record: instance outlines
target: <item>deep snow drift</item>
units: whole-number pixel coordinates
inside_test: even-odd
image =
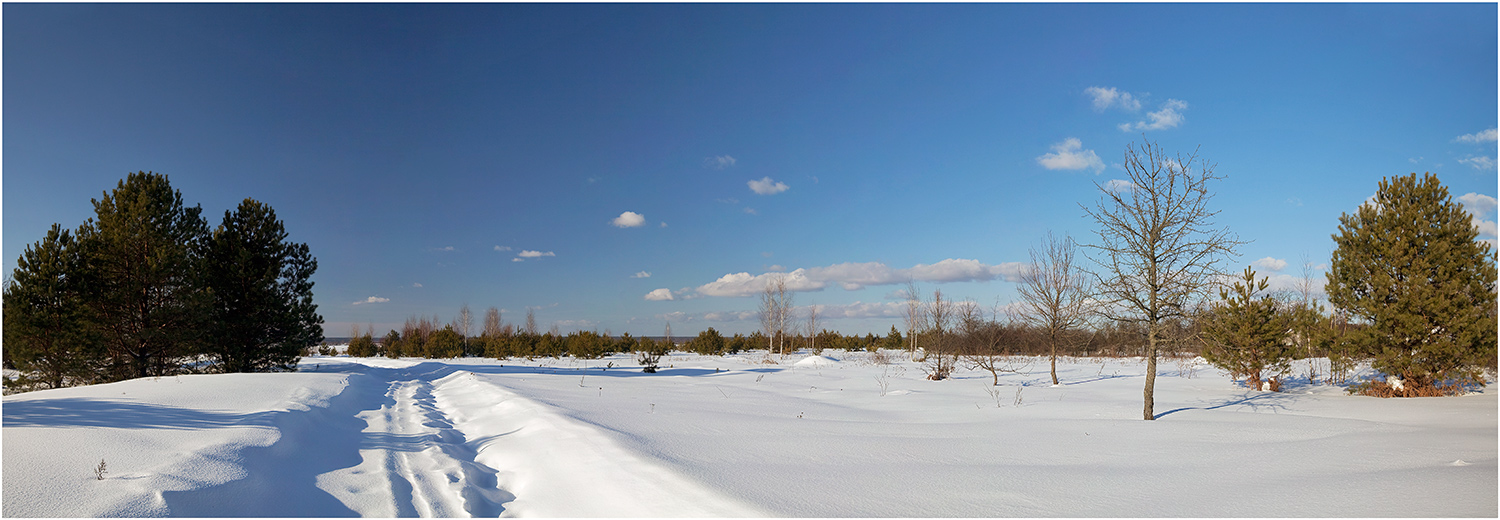
[[[995,387],[988,372],[959,370],[951,381],[926,381],[919,365],[892,351],[893,365],[872,364],[866,354],[828,351],[826,360],[793,355],[769,365],[761,353],[729,357],[669,356],[658,374],[642,374],[625,355],[599,360],[409,360],[308,357],[299,373],[181,376],[5,396],[3,403],[3,516],[1397,516],[1497,516],[1497,403],[1494,391],[1454,398],[1382,399],[1345,396],[1340,388],[1293,382],[1283,394],[1241,389],[1216,371],[1163,362],[1157,382],[1157,421],[1140,421],[1143,363],[1133,359],[1076,359],[1058,363],[1063,385],[1050,387],[1044,361],[1022,362]],[[108,465],[102,481],[92,472],[102,458]]]

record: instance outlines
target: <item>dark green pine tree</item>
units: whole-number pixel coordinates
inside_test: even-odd
[[[88,322],[78,277],[80,258],[73,237],[67,229],[55,223],[44,239],[26,248],[19,258],[11,279],[3,288],[3,336],[6,355],[26,380],[50,388],[91,383],[97,380],[96,369],[103,362],[104,354]]]
[[[1254,270],[1247,266],[1240,281],[1233,282],[1232,290],[1220,289],[1220,303],[1210,311],[1204,328],[1205,348],[1202,356],[1213,365],[1229,372],[1233,377],[1242,378],[1251,389],[1261,389],[1262,375],[1268,370],[1273,374],[1286,371],[1293,353],[1291,346],[1285,344],[1287,324],[1278,311],[1276,301],[1268,295],[1256,296],[1268,289],[1268,280],[1263,278],[1256,280]]]
[[[1481,368],[1496,365],[1496,258],[1489,244],[1476,241],[1477,231],[1460,204],[1454,203],[1436,176],[1429,173],[1419,180],[1415,174],[1381,180],[1374,202],[1362,205],[1354,215],[1343,214],[1326,286],[1330,303],[1370,325],[1358,331],[1354,341],[1375,357],[1374,368],[1404,381],[1404,395],[1417,395],[1445,381],[1463,381],[1482,384]]]
[[[207,246],[204,279],[213,297],[208,352],[217,358],[219,371],[228,372],[248,372],[294,370],[303,350],[322,341],[322,319],[313,301],[311,276],[318,266],[307,245],[287,241],[287,233],[271,207],[247,197],[233,213],[226,211],[223,222],[214,232]]]
[[[199,354],[206,315],[211,301],[200,283],[203,244],[209,233],[199,207],[186,207],[179,192],[171,188],[166,176],[148,172],[131,173],[114,190],[93,201],[96,216],[79,228],[77,240],[81,252],[80,288],[104,344],[113,359],[113,378],[123,378],[170,374],[179,371],[184,357]]]

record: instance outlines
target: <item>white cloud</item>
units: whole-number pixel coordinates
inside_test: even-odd
[[[555,253],[550,251],[544,252],[529,250],[523,250],[518,255],[518,257],[526,258],[555,257]]]
[[[512,248],[507,246],[503,246],[495,245],[493,249],[495,251],[499,251],[501,252],[508,251],[512,250]]]
[[[1458,197],[1464,208],[1471,218],[1471,222],[1481,237],[1497,237],[1497,222],[1492,220],[1486,220],[1482,218],[1497,210],[1497,198],[1486,195],[1472,192]],[[1492,239],[1484,240],[1493,243]]]
[[[857,301],[853,303],[840,305],[812,305],[793,308],[793,315],[805,315],[808,307],[816,307],[822,319],[902,318],[905,307],[905,302],[882,302],[866,303]],[[752,322],[759,320],[759,313],[755,311],[718,311],[699,313],[689,313],[680,311],[654,315],[657,320],[687,323],[699,321],[714,322]]]
[[[1123,131],[1138,130],[1162,130],[1177,127],[1183,122],[1184,117],[1180,112],[1189,108],[1186,102],[1175,99],[1168,99],[1158,111],[1146,113],[1148,121],[1139,121],[1133,124],[1123,124],[1118,127]]]
[[[764,267],[764,270],[771,272],[783,272],[787,270],[786,267],[782,266],[778,264],[774,264],[772,265]]]
[[[385,298],[374,296],[370,296],[365,300],[353,302],[352,301],[352,305],[359,305],[369,303],[383,303],[391,301],[389,298]]]
[[[1252,262],[1252,265],[1273,271],[1280,271],[1288,265],[1287,261],[1274,258],[1269,256]]]
[[[641,271],[632,275],[631,278],[651,278],[651,272]]]
[[[788,190],[789,186],[781,182],[775,181],[769,177],[764,177],[763,179],[757,180],[752,180],[747,183],[750,189],[757,194],[762,195],[770,195],[783,192]]]
[[[1462,164],[1466,164],[1478,170],[1485,171],[1496,169],[1496,163],[1495,159],[1487,156],[1473,156],[1468,158],[1458,159],[1458,162]]]
[[[1133,190],[1135,185],[1129,181],[1121,179],[1112,179],[1103,184],[1103,189],[1112,193],[1121,193]]]
[[[783,277],[790,291],[818,291],[834,284],[846,290],[857,290],[867,286],[890,285],[916,281],[942,283],[1000,280],[1017,281],[1024,264],[1015,262],[992,265],[969,259],[946,259],[933,264],[920,264],[904,269],[894,269],[880,262],[844,263],[823,267],[801,268],[785,273],[771,272],[755,275],[745,272],[727,274],[714,281],[695,288],[696,293],[703,296],[726,297],[739,297],[757,295],[775,277]]]
[[[1276,273],[1265,276],[1268,283],[1267,293],[1284,292],[1299,293],[1303,282],[1303,278],[1289,274]],[[1325,298],[1326,277],[1321,275],[1313,275],[1309,281],[1310,295],[1314,298]]]
[[[721,156],[709,157],[704,160],[704,166],[719,170],[734,166],[737,161],[733,156],[723,155]]]
[[[645,222],[644,215],[629,211],[625,211],[619,216],[611,221],[612,226],[623,228],[634,227],[641,227]]]
[[[1094,110],[1101,112],[1108,108],[1115,107],[1130,111],[1134,111],[1140,109],[1140,101],[1127,92],[1120,91],[1113,87],[1107,88],[1091,87],[1085,90],[1085,94],[1092,98]]]
[[[1105,167],[1102,161],[1093,150],[1082,150],[1081,140],[1070,137],[1052,146],[1053,152],[1037,157],[1036,161],[1045,168],[1049,170],[1072,170],[1093,169],[1096,174],[1102,172]]]
[[[514,262],[521,262],[525,261],[521,258],[517,257],[518,258],[512,258],[511,261]]]
[[[754,209],[749,207],[745,207],[742,211],[747,214],[752,215],[758,215],[758,211]]]
[[[650,301],[670,301],[675,299],[671,291],[666,288],[660,288],[650,292],[644,296],[644,299]]]
[[[1486,195],[1472,192],[1458,197],[1458,199],[1463,205],[1465,210],[1472,215],[1481,216],[1489,214],[1497,209],[1497,198]]]
[[[422,288],[423,286],[422,284],[413,282],[412,287],[417,288]]]
[[[1468,134],[1459,136],[1454,139],[1459,142],[1475,144],[1480,144],[1488,142],[1497,142],[1497,128],[1492,128],[1472,134]]]
[[[455,248],[452,246],[445,246],[447,247],[437,248],[438,251],[443,251],[448,252],[455,251]]]
[[[659,227],[662,228],[667,228],[668,226],[668,224],[664,221],[660,223]]]

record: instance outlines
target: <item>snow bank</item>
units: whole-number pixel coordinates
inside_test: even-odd
[[[809,356],[794,363],[793,366],[800,367],[825,367],[837,365],[840,361],[831,357],[821,356]]]

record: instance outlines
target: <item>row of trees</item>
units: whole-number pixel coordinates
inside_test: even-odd
[[[43,239],[25,248],[3,289],[5,364],[23,373],[15,385],[22,388],[57,387],[196,371],[233,372],[293,370],[304,348],[322,341],[321,319],[312,300],[312,275],[318,266],[306,244],[288,242],[284,226],[269,206],[247,197],[234,211],[226,211],[220,226],[210,229],[198,206],[187,207],[164,175],[139,171],[120,181],[115,189],[92,201],[96,215],[72,231],[55,223]]]
[[[1496,366],[1496,257],[1490,245],[1476,240],[1478,233],[1460,204],[1455,203],[1435,176],[1405,176],[1381,181],[1374,200],[1341,217],[1326,288],[1334,315],[1325,316],[1307,301],[1300,309],[1281,310],[1265,296],[1255,296],[1268,286],[1247,269],[1241,280],[1229,286],[1222,266],[1244,242],[1228,230],[1213,223],[1218,212],[1208,209],[1215,166],[1193,155],[1170,157],[1149,141],[1142,148],[1127,147],[1124,165],[1130,181],[1126,187],[1099,185],[1102,200],[1084,210],[1098,225],[1096,242],[1084,245],[1097,268],[1089,273],[1093,311],[1114,322],[1136,324],[1146,329],[1148,367],[1144,395],[1144,419],[1152,420],[1156,356],[1173,323],[1194,319],[1194,310],[1211,309],[1200,339],[1216,362],[1258,384],[1259,371],[1285,359],[1288,334],[1300,337],[1290,343],[1309,343],[1313,329],[1341,329],[1338,351],[1372,356],[1374,366],[1392,381],[1376,385],[1397,390],[1383,395],[1435,395],[1449,393],[1470,384],[1483,384],[1482,370]],[[1208,294],[1218,289],[1220,301],[1205,304]],[[1358,326],[1341,328],[1341,321]]]

